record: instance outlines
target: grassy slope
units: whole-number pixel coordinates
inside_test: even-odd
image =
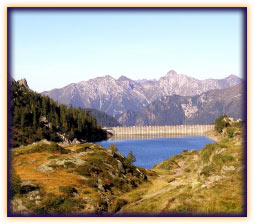
[[[191,150],[172,157],[155,166],[152,170],[145,170],[126,163],[125,159],[119,154],[92,143],[88,143],[62,148],[53,143],[42,142],[24,147],[17,148],[12,150],[12,165],[14,172],[18,178],[14,181],[17,187],[13,205],[15,211],[32,213],[37,212],[42,213],[68,213],[72,212],[91,213],[111,212],[124,213],[154,213],[159,214],[182,213],[241,213],[243,204],[242,197],[242,171],[243,167],[242,160],[242,141],[240,132],[233,138],[229,138],[224,135],[215,137],[220,141],[215,144],[209,144],[199,151]],[[35,189],[21,192],[20,185],[30,181],[27,187],[35,186]]]
[[[217,144],[209,144],[200,151],[189,151],[172,157],[155,166],[152,170],[159,176],[150,178],[151,182],[145,184],[131,192],[122,195],[122,198],[128,201],[128,204],[123,207],[119,213],[158,213],[162,214],[171,213],[194,213],[198,214],[205,213],[241,213],[243,208],[242,185],[243,178],[242,173],[243,166],[242,162],[243,154],[242,150],[241,136],[239,135],[231,139],[224,136]]]
[[[12,150],[12,163],[14,178],[12,179],[13,187],[15,193],[13,197],[13,211],[20,213],[94,213],[115,212],[126,202],[123,200],[117,200],[118,195],[131,190],[146,180],[146,172],[143,168],[138,169],[127,161],[121,154],[113,152],[93,143],[87,143],[79,145],[75,145],[63,148],[53,143],[44,141],[24,147],[17,148]]]

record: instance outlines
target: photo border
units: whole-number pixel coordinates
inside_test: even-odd
[[[248,89],[247,88],[248,84],[247,79],[247,52],[247,17],[248,19],[247,11],[247,7],[68,7],[70,6],[64,7],[16,7],[7,7],[7,21],[6,25],[7,29],[7,40],[6,38],[7,46],[6,52],[7,54],[7,75],[6,79],[7,95],[7,147],[7,181],[7,216],[10,217],[158,217],[166,217],[170,218],[175,217],[247,217],[247,203],[248,205],[247,197],[248,193],[247,188],[247,179],[248,173],[245,169],[243,177],[244,181],[244,189],[243,189],[245,193],[244,198],[244,209],[243,213],[239,214],[234,214],[230,215],[229,213],[220,215],[216,214],[215,215],[211,214],[207,215],[207,214],[201,215],[203,214],[189,214],[187,215],[183,214],[167,215],[158,216],[158,215],[133,215],[134,214],[128,215],[115,216],[109,215],[102,216],[94,215],[83,215],[79,216],[75,215],[63,215],[65,216],[57,215],[49,215],[45,216],[35,215],[17,215],[13,214],[10,210],[10,184],[8,180],[10,180],[10,148],[8,147],[10,142],[10,129],[9,131],[10,123],[10,89],[8,83],[10,82],[11,66],[11,43],[10,45],[11,31],[10,27],[11,22],[10,15],[13,11],[18,10],[29,10],[37,11],[46,10],[50,11],[61,10],[61,11],[80,10],[84,11],[85,10],[104,11],[102,10],[111,11],[145,11],[166,11],[170,10],[191,11],[212,11],[210,10],[222,11],[241,10],[243,14],[244,18],[243,25],[243,58],[243,79],[245,79],[244,85],[244,97],[243,101],[245,106],[243,111],[246,122],[244,124],[244,164],[246,164],[246,169],[249,164],[247,160],[248,148],[249,150],[247,139],[248,129],[249,131],[247,120],[247,108],[248,110],[247,97]]]

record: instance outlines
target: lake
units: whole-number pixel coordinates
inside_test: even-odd
[[[105,148],[109,148],[110,144],[114,144],[119,150],[122,155],[127,156],[131,149],[136,158],[136,162],[134,162],[134,165],[145,168],[150,169],[155,165],[169,158],[174,155],[179,154],[185,150],[189,150],[193,149],[198,150],[202,149],[206,144],[210,143],[214,143],[214,141],[206,137],[202,136],[186,136],[182,137],[158,138],[131,139],[115,140],[110,139],[105,141],[98,142],[96,143],[105,147]]]

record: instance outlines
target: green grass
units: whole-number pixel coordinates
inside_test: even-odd
[[[48,143],[50,144],[40,143],[38,143],[34,145],[29,145],[24,147],[20,147],[12,150],[12,156],[15,156],[24,154],[28,154],[42,152],[58,153],[62,154],[66,154],[70,153],[70,150],[64,148],[53,142]]]

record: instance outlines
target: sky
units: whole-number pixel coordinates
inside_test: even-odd
[[[56,88],[60,88],[69,84],[111,74],[115,79],[123,75],[133,79],[158,79],[171,70],[199,79],[206,79],[210,78],[221,79],[233,74],[242,77],[242,52],[243,41],[242,22],[243,16],[240,11],[179,11],[175,10],[161,11],[112,11],[76,10],[54,11],[37,11],[27,10],[23,11],[13,10],[10,15],[11,21],[10,25],[11,31],[10,45],[11,49],[11,65],[10,72],[16,80],[26,78],[31,89],[40,92]]]

